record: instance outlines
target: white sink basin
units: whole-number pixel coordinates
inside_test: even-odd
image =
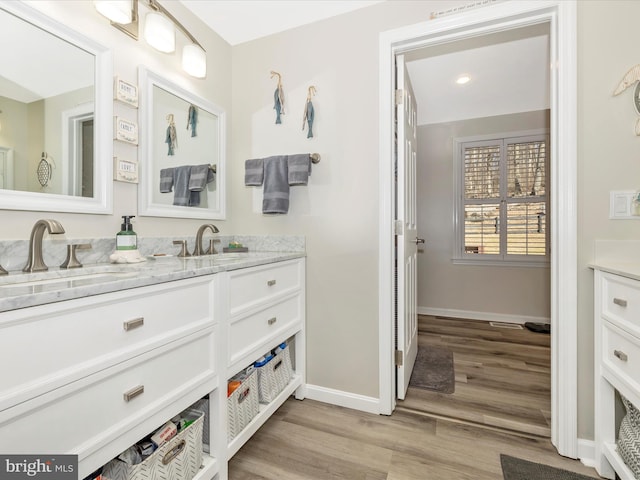
[[[11,289],[42,287],[42,290],[55,290],[59,288],[69,288],[100,283],[120,279],[131,278],[139,275],[139,271],[129,271],[117,269],[110,266],[104,267],[90,267],[86,269],[62,270],[53,270],[44,272],[9,274],[10,275],[0,277],[0,291],[5,291]]]

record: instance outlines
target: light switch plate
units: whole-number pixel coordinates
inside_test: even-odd
[[[640,216],[634,214],[633,198],[637,193],[634,191],[610,191],[610,210],[609,219],[640,219]]]

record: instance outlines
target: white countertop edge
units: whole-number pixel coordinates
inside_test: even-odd
[[[216,263],[216,256],[186,259],[175,257],[159,257],[143,263],[123,265],[112,265],[124,271],[139,269],[141,274],[128,278],[116,278],[80,286],[69,286],[47,291],[12,294],[10,288],[5,292],[0,291],[0,312],[4,312],[24,308],[119,291],[212,274],[306,257],[304,252],[252,252],[247,254],[246,258],[242,258],[221,264]]]
[[[605,259],[591,263],[588,266],[593,269],[622,276],[628,278],[636,280],[640,280],[640,262],[627,262],[612,260],[606,260]]]

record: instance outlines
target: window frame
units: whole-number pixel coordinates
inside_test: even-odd
[[[520,131],[465,137],[453,138],[454,167],[454,242],[452,260],[454,264],[505,266],[542,267],[548,267],[551,259],[550,230],[550,200],[551,184],[549,176],[550,166],[550,137],[548,129],[536,129]],[[503,186],[507,180],[507,171],[506,148],[508,144],[540,141],[543,137],[546,144],[547,157],[545,161],[545,235],[546,255],[518,255],[506,253],[506,223],[501,221],[500,232],[501,254],[479,254],[465,252],[465,187],[464,148],[470,146],[486,146],[501,145],[500,162],[500,176],[501,194],[494,203],[501,203],[501,210],[505,210],[509,203],[528,203],[534,201],[525,197],[516,199],[507,197],[506,190],[502,192]]]

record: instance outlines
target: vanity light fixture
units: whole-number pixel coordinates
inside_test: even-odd
[[[171,53],[175,51],[175,29],[173,23],[166,17],[160,13],[150,12],[145,16],[144,33],[144,37],[148,44],[157,50],[166,53]]]
[[[138,3],[142,2],[151,11],[145,16],[144,27],[144,38],[152,47],[162,52],[170,53],[175,51],[175,28],[179,30],[193,43],[185,45],[182,54],[182,66],[186,73],[197,78],[204,78],[206,74],[206,52],[196,39],[188,31],[181,23],[156,0],[94,0],[95,7],[101,14],[111,21],[111,25],[138,41],[139,24]],[[129,16],[122,15],[123,10],[128,10]]]
[[[460,85],[462,85],[468,83],[471,79],[468,75],[464,74],[462,75],[461,75],[456,79],[456,83]]]

